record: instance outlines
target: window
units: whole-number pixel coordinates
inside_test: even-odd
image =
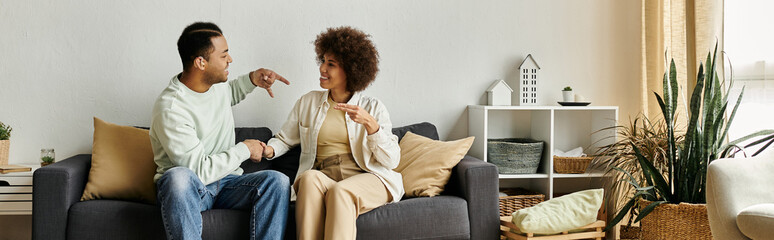
[[[744,94],[728,134],[730,140],[734,140],[759,130],[768,129],[774,129],[774,76],[774,50],[771,46],[774,41],[774,33],[769,26],[774,20],[774,15],[769,13],[774,9],[774,1],[724,1],[724,49],[733,67],[734,88],[730,92],[728,109],[732,108],[743,86],[745,86]],[[730,78],[730,70],[726,61],[725,66],[726,79]],[[773,146],[768,148],[766,155],[774,154]],[[754,153],[756,150],[748,150],[748,155]]]
[[[536,79],[536,74],[533,74],[532,77],[532,79]]]
[[[532,73],[536,73],[536,69],[532,69]]]

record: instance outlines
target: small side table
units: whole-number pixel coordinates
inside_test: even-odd
[[[21,164],[20,165],[28,166],[32,168],[32,170],[27,172],[17,172],[2,174],[0,174],[0,215],[32,215],[32,209],[33,177],[33,172],[39,168],[39,165]]]

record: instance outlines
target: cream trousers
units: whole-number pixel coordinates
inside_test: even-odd
[[[378,177],[361,169],[356,163],[350,154],[342,154],[330,157],[324,160],[318,160],[315,164],[315,169],[303,172],[294,184],[294,188],[297,192],[296,209],[296,226],[297,236],[299,240],[314,239],[356,239],[356,220],[358,216],[391,201],[391,197],[386,187]]]

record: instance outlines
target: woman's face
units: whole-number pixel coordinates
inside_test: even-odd
[[[325,89],[332,90],[337,90],[346,91],[346,75],[337,58],[333,55],[327,52],[324,56],[324,60],[320,67],[320,86]]]

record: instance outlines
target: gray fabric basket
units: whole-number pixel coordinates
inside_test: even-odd
[[[488,161],[496,165],[500,174],[513,174],[515,173],[528,174],[536,173],[539,166],[543,150],[544,142],[532,139],[516,138],[506,138],[502,139],[488,139],[487,146],[487,157]]]

